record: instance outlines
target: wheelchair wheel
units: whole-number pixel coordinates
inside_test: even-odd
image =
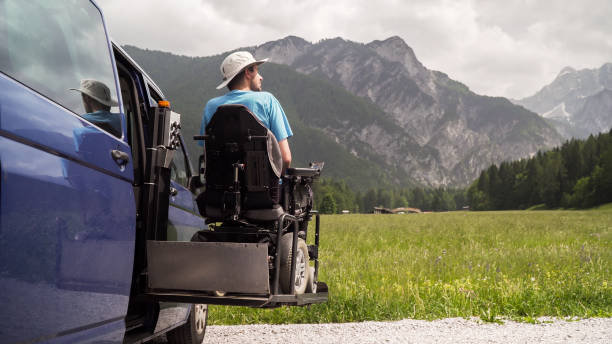
[[[295,294],[302,294],[306,291],[307,285],[309,282],[309,259],[307,246],[304,240],[298,237],[297,248],[297,252],[295,262],[295,277],[292,282],[290,277],[291,271],[292,249],[293,233],[287,233],[281,238],[280,285],[283,293],[288,294],[291,292],[291,284],[294,283],[295,287]]]

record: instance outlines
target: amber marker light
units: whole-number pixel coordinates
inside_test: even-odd
[[[166,100],[160,100],[162,101],[158,101],[158,105],[161,107],[170,108],[170,102]]]

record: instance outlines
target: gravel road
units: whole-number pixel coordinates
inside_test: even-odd
[[[287,343],[340,343],[345,344],[360,343],[571,343],[608,344],[612,343],[612,318],[594,318],[576,321],[555,320],[542,318],[540,324],[530,324],[507,321],[503,325],[480,322],[476,319],[451,318],[436,321],[404,320],[392,322],[370,322],[335,324],[277,325],[208,326],[204,344],[213,343],[264,343],[268,344]]]

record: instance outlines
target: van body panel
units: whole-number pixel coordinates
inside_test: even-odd
[[[120,343],[124,341],[131,293],[138,274],[133,275],[137,251],[136,245],[137,197],[143,189],[144,151],[151,144],[152,121],[158,101],[164,94],[151,79],[121,48],[110,42],[104,19],[94,1],[62,3],[35,1],[0,0],[0,21],[14,26],[0,26],[0,116],[0,306],[0,343],[29,342],[68,343],[86,343],[91,342]],[[81,95],[73,90],[86,77],[106,83],[118,104],[109,111],[121,120],[121,132],[113,136],[107,128],[82,118],[89,112],[80,107]],[[169,199],[168,230],[173,240],[189,241],[195,232],[206,227],[191,193],[182,183],[171,181],[176,193]],[[158,320],[150,337],[186,323],[192,306],[186,303],[158,302]],[[133,90],[137,95],[128,117],[128,107],[122,98],[118,67],[121,63],[134,82]],[[144,144],[135,141],[135,118],[142,118]],[[116,161],[113,152],[127,155],[127,160]],[[185,160],[189,158],[184,150],[175,152]],[[84,22],[80,14],[87,14],[91,20]],[[188,165],[184,175],[192,175]],[[132,151],[139,160],[134,163]]]
[[[0,312],[0,342],[13,342],[30,341],[101,324],[125,316],[129,297],[133,258],[135,213],[132,189],[130,183],[86,167],[58,156],[0,136],[1,185],[0,216],[0,302],[3,306]]]
[[[134,252],[136,213],[133,187],[133,170],[130,148],[125,141],[112,135],[89,122],[67,108],[10,76],[0,73],[0,187],[0,320],[0,343],[25,342],[122,342],[125,329],[125,317],[129,300]],[[121,167],[111,156],[113,150],[127,154],[128,159]],[[114,60],[109,54],[114,82],[107,86],[118,89]],[[121,118],[124,139],[126,129],[124,113],[114,113]],[[111,52],[110,41],[106,37],[106,51]]]
[[[58,344],[89,343],[93,344],[104,343],[122,343],[123,341],[125,328],[123,318],[119,319],[116,319],[93,327],[80,329],[76,331],[67,333],[63,333],[60,335],[49,338],[41,338],[41,342],[48,344]]]

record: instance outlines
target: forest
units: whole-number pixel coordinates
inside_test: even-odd
[[[419,187],[398,189],[378,188],[373,188],[363,192],[352,190],[343,180],[323,179],[315,184],[314,192],[315,206],[320,212],[326,214],[339,213],[343,210],[347,210],[352,213],[372,213],[375,207],[393,208],[406,207],[418,208],[423,211],[442,211],[461,210],[466,204],[465,189],[439,188],[431,188]]]
[[[419,187],[390,189],[386,188],[372,188],[364,192],[353,190],[344,181],[336,179],[323,179],[315,184],[315,206],[323,213],[338,213],[344,210],[361,213],[371,213],[374,207],[396,208],[401,207],[409,207],[418,208],[424,211],[448,211],[465,209],[478,210],[500,210],[525,209],[536,206],[549,209],[564,208],[587,208],[606,203],[612,202],[612,131],[592,136],[585,140],[571,139],[561,146],[545,152],[541,151],[530,158],[493,165],[482,171],[480,175],[467,189],[442,187],[436,188]]]
[[[472,210],[491,210],[524,209],[540,205],[548,209],[561,208],[587,208],[612,201],[612,130],[607,133],[602,133],[596,136],[591,135],[585,140],[570,139],[561,146],[546,152],[539,152],[532,158],[509,162],[504,162],[499,165],[492,165],[481,173],[468,189],[466,194],[468,202]]]

